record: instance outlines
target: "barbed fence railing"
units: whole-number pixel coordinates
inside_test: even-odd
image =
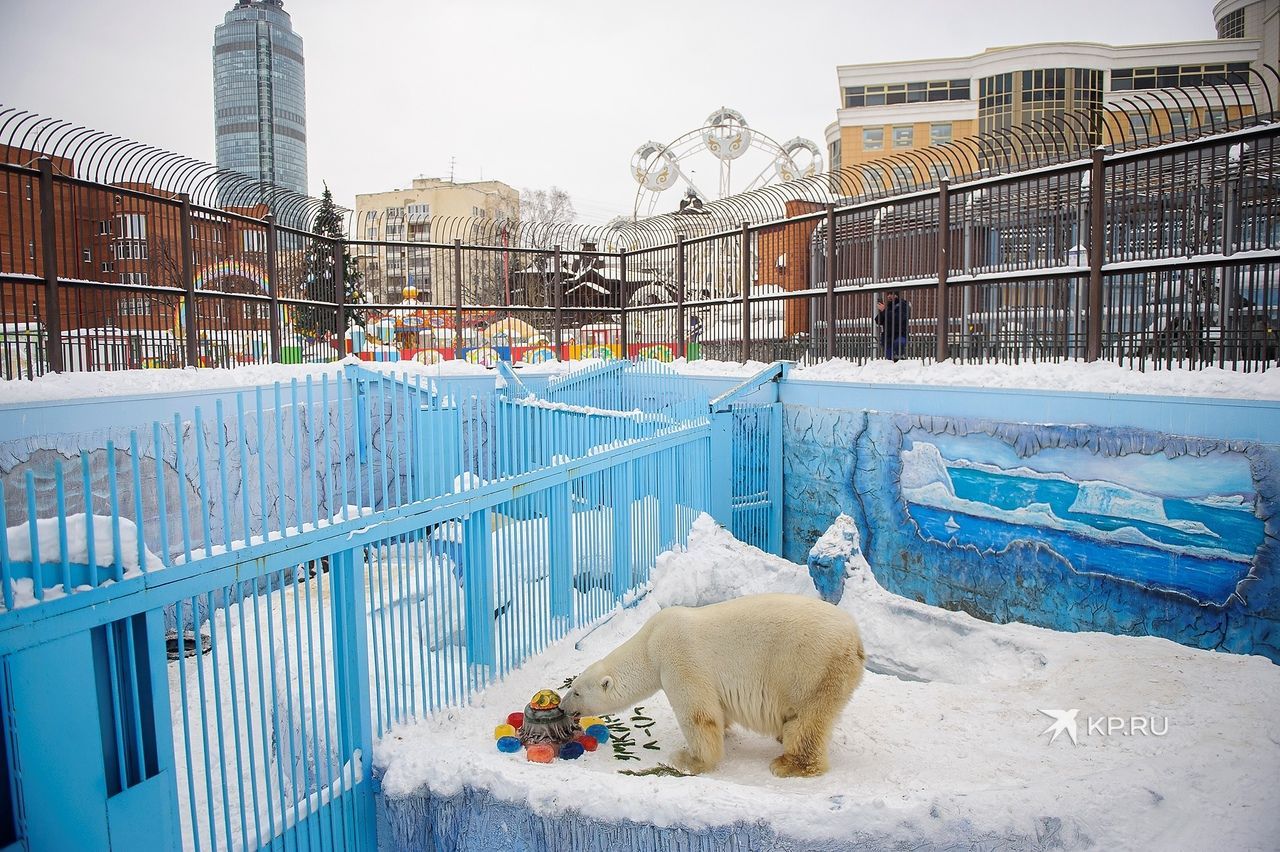
[[[947,151],[969,151],[968,168],[923,169],[948,154],[941,148],[922,153],[914,184],[844,185],[844,170],[708,205],[703,211],[596,229],[564,224],[435,220],[409,240],[363,239],[370,231],[354,226],[345,241],[313,234],[308,225],[320,202],[243,187],[242,205],[218,205],[218,177],[141,146],[132,147],[0,111],[0,176],[6,200],[0,208],[0,375],[14,379],[48,371],[335,360],[350,352],[371,359],[531,360],[586,357],[775,359],[874,358],[880,354],[875,304],[886,290],[900,290],[912,307],[908,357],[979,362],[1099,358],[1141,366],[1220,366],[1252,371],[1277,365],[1280,297],[1280,225],[1275,124],[1258,103],[1239,100],[1178,139],[1147,138],[1139,148],[1111,111],[1095,137],[1065,118],[1060,128],[999,149],[987,138],[961,141]],[[1167,108],[1192,99],[1142,92]]]

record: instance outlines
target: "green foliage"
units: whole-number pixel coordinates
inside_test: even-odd
[[[341,214],[333,201],[332,195],[326,183],[319,208],[314,220],[312,232],[317,236],[308,247],[304,268],[305,296],[308,301],[317,303],[316,307],[302,306],[295,313],[295,328],[302,335],[316,339],[345,334],[346,329],[337,329],[337,310],[328,306],[336,304],[336,255],[338,246],[342,247],[341,257],[344,286],[344,300],[349,323],[365,324],[364,313],[353,307],[365,301],[361,286],[361,276],[346,246]]]

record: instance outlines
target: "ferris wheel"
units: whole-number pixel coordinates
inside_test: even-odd
[[[636,219],[652,216],[663,193],[673,188],[681,190],[671,196],[695,197],[706,203],[756,189],[775,182],[783,182],[820,173],[822,166],[821,149],[813,142],[798,136],[784,143],[779,143],[767,135],[750,127],[742,113],[728,107],[722,107],[710,114],[702,126],[684,133],[665,145],[651,140],[639,146],[632,157],[631,172],[639,185],[633,213]]]

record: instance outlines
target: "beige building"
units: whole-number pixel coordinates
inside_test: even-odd
[[[1100,128],[1108,109],[1126,120],[1107,129],[1111,136],[1165,135],[1252,112],[1253,99],[1265,110],[1280,96],[1280,79],[1263,64],[1280,67],[1280,0],[1223,0],[1212,9],[1219,38],[1211,40],[1124,46],[1066,42],[991,48],[972,56],[837,67],[841,104],[825,135],[832,170],[859,166],[892,155],[1017,126],[1033,130],[1061,127],[1065,113],[1096,118],[1091,127]],[[1164,89],[1160,100],[1144,96],[1144,90]],[[1171,102],[1181,110],[1160,109]]]
[[[516,189],[499,181],[453,182],[442,178],[415,178],[409,188],[357,195],[351,237],[352,241],[394,241],[449,244],[456,238],[466,243],[494,243],[494,235],[520,218],[520,195]],[[425,303],[450,303],[454,300],[452,251],[445,249],[416,248],[410,245],[386,247],[355,244],[352,251],[363,277],[363,287],[369,300],[376,303],[398,303],[409,286],[416,290],[416,300]],[[468,292],[476,288],[475,271],[463,285]]]

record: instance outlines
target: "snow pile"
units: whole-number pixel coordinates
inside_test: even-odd
[[[748,570],[741,565],[741,543],[720,527],[709,515],[703,514],[693,524],[688,548],[678,548],[659,555],[651,576],[652,588],[649,596],[659,607],[707,605],[751,594],[782,592],[818,597],[805,567],[760,551]]]
[[[90,524],[85,513],[67,515],[65,531],[67,541],[66,560],[71,564],[90,565],[89,527],[92,528],[93,550],[93,565],[97,567],[110,567],[116,564],[113,555],[113,520],[112,516],[94,515]],[[36,536],[40,562],[45,565],[62,563],[63,559],[61,543],[62,531],[57,517],[36,519]],[[126,576],[137,573],[139,566],[138,537],[137,528],[133,521],[122,517],[117,519],[120,545],[120,563]],[[33,557],[32,538],[29,525],[25,523],[7,529],[7,553],[13,562],[31,562]],[[165,567],[159,556],[148,549],[144,551],[145,569],[150,571]]]
[[[877,360],[858,365],[843,358],[793,370],[791,377],[798,380],[840,381],[879,384],[937,385],[988,388],[1014,388],[1045,391],[1280,400],[1280,370],[1245,373],[1213,367],[1192,370],[1180,368],[1141,371],[1109,362],[1066,361],[1053,363],[995,364],[969,364],[907,360],[896,362]]]
[[[738,542],[704,517],[694,527],[688,548],[661,556],[651,593],[630,610],[618,610],[598,628],[576,631],[458,708],[394,730],[378,744],[376,758],[385,793],[394,801],[430,790],[435,797],[464,796],[474,789],[550,818],[569,819],[569,811],[592,819],[700,829],[737,825],[740,837],[767,825],[779,835],[828,848],[1269,848],[1274,842],[1280,794],[1273,782],[1280,755],[1280,724],[1272,710],[1280,698],[1280,669],[1265,659],[1192,650],[1161,639],[1061,633],[1017,624],[995,625],[893,596],[880,587],[864,560],[850,551],[848,585],[841,605],[857,618],[868,650],[868,673],[833,732],[830,773],[815,779],[777,779],[767,769],[779,748],[772,739],[736,728],[729,733],[724,763],[699,778],[619,775],[667,763],[684,741],[662,692],[636,709],[657,748],[603,749],[578,761],[538,765],[495,750],[492,728],[540,688],[556,687],[632,635],[663,603],[704,603],[747,591],[799,591],[808,583],[805,570]],[[1076,727],[1055,721],[1074,712]],[[1051,742],[1054,724],[1065,732]],[[634,724],[622,713],[615,724]]]

